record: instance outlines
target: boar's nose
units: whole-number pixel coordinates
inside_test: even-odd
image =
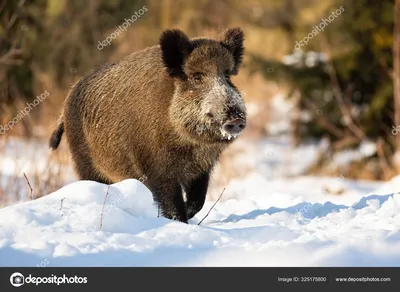
[[[242,130],[246,127],[246,123],[241,119],[237,119],[227,122],[223,125],[223,129],[229,134],[233,135],[237,135],[242,132]]]

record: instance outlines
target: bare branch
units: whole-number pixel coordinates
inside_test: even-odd
[[[34,199],[33,198],[33,190],[27,177],[25,173],[23,173],[24,176],[29,188],[30,188],[30,200]]]
[[[208,212],[198,224],[199,225],[206,219],[211,211],[221,198],[223,193],[224,193],[225,189],[225,187],[216,201],[209,210]]]
[[[386,156],[385,154],[384,143],[383,139],[380,137],[377,142],[377,152],[379,159],[379,163],[384,175],[384,178],[382,179],[388,179],[392,177],[393,175],[390,164],[389,160]]]
[[[21,64],[22,62],[22,60],[21,60],[15,59],[23,54],[23,50],[22,49],[18,49],[12,48],[4,55],[0,57],[0,65],[8,65]]]
[[[11,17],[7,24],[6,29],[9,30],[10,30],[16,21],[18,17],[18,13],[16,11]],[[21,9],[25,2],[25,1],[26,0],[20,0],[18,4],[19,9],[20,7]]]
[[[100,223],[100,229],[102,229],[102,226],[103,216],[105,204],[109,193],[110,185],[110,183],[108,186],[106,195],[104,201],[102,210],[101,214]]]
[[[350,130],[359,140],[361,140],[365,138],[365,134],[364,133],[359,126],[357,126],[352,117],[351,112],[349,108],[344,100],[339,84],[334,66],[330,63],[327,64],[328,70],[328,74],[329,74],[332,85],[335,98],[338,104],[340,110],[346,122],[346,123]]]
[[[328,73],[331,83],[334,95],[337,102],[340,110],[350,131],[360,140],[367,138],[362,130],[354,121],[351,112],[348,105],[344,99],[339,83],[336,70],[332,63],[329,60],[326,65],[327,65],[327,69]],[[329,52],[331,52],[331,47],[328,41],[325,36],[325,38],[323,38],[323,42]]]

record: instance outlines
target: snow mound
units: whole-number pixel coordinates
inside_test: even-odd
[[[250,194],[219,202],[200,226],[196,224],[208,213],[213,202],[207,202],[202,211],[187,224],[158,217],[158,210],[151,193],[139,180],[130,179],[109,186],[89,181],[78,181],[42,198],[0,209],[0,266],[400,266],[400,193],[368,194],[351,204],[331,202],[329,195],[314,203],[304,199],[295,192],[275,192],[262,197]],[[296,182],[292,181],[291,189],[296,188]],[[274,205],[279,196],[280,206]]]

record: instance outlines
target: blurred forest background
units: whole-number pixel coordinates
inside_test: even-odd
[[[246,141],[261,141],[273,136],[288,135],[292,149],[315,142],[319,148],[314,160],[302,173],[310,175],[341,175],[353,179],[388,180],[399,173],[400,121],[400,27],[400,0],[359,0],[355,1],[331,0],[127,0],[0,0],[0,123],[3,127],[17,116],[20,110],[46,91],[50,94],[9,130],[0,135],[1,182],[0,198],[6,206],[12,193],[19,200],[27,188],[23,175],[25,171],[38,197],[65,185],[70,179],[70,162],[64,139],[61,151],[48,155],[47,142],[65,98],[71,86],[91,68],[109,62],[117,61],[128,54],[157,44],[161,32],[168,28],[181,28],[191,37],[202,36],[215,37],[228,27],[239,26],[245,31],[245,60],[240,72],[233,81],[243,93],[251,116],[249,125],[241,140]],[[233,177],[242,175],[249,169],[232,167],[232,159],[238,155],[234,148],[225,154],[220,165],[223,175],[216,178],[222,184]],[[144,6],[148,8],[146,12],[102,49],[98,50],[98,44],[112,34],[115,29]],[[339,153],[360,153],[340,165],[332,158]],[[343,11],[327,24],[322,32],[314,29],[336,12],[341,6]],[[307,45],[294,46],[315,30]],[[288,104],[282,112],[276,109],[277,100]]]

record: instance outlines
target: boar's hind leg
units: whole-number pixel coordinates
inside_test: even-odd
[[[173,183],[169,182],[162,183],[158,182],[156,186],[151,187],[152,192],[155,200],[159,205],[161,215],[169,219],[181,221],[187,223],[187,217],[185,205],[183,198],[181,186],[177,182]]]
[[[183,187],[185,191],[187,200],[186,202],[186,206],[188,219],[190,219],[196,215],[202,208],[204,204],[208,187],[209,179],[209,173],[205,173],[200,176]]]
[[[99,172],[97,171],[93,165],[91,158],[87,155],[88,151],[83,151],[84,147],[78,148],[80,147],[71,148],[71,153],[74,163],[74,168],[80,180],[87,180],[94,181],[106,184],[111,184],[112,182],[108,180],[101,176]]]

